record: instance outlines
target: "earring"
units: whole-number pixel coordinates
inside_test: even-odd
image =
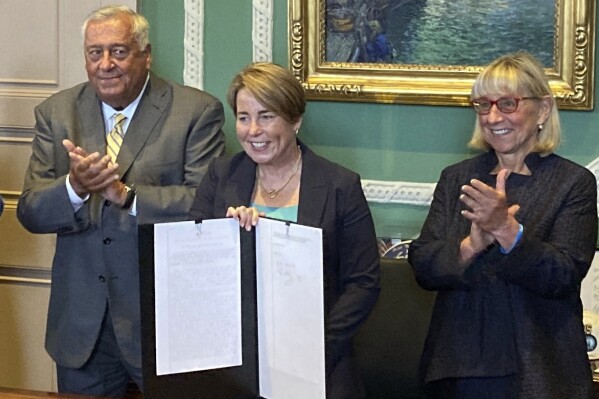
[[[543,124],[539,124],[537,125],[538,133],[540,133],[544,127],[544,125]]]
[[[299,129],[296,129],[295,131],[295,135],[298,135],[299,131]]]

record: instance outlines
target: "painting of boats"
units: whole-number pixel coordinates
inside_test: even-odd
[[[552,67],[555,61],[554,52],[557,40],[555,22],[556,0],[337,0],[326,0],[326,61],[336,62],[429,65],[484,65],[500,55],[517,50],[527,50],[541,60],[546,67]]]

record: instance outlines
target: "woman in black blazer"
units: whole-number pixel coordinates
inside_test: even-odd
[[[372,217],[363,193],[358,175],[315,154],[296,138],[305,109],[304,89],[294,76],[286,69],[272,63],[255,63],[242,70],[233,80],[229,89],[228,101],[236,116],[236,128],[238,139],[244,150],[230,158],[217,158],[211,164],[198,189],[191,211],[192,218],[198,219],[234,217],[248,230],[257,224],[261,215],[290,221],[309,226],[323,228],[323,241],[325,300],[327,399],[364,398],[363,390],[351,358],[353,337],[372,309],[379,295],[379,257]]]
[[[470,145],[486,152],[445,169],[437,185],[430,211],[419,238],[411,242],[409,260],[421,287],[438,292],[421,363],[422,376],[429,389],[431,398],[556,399],[588,399],[592,390],[591,369],[587,358],[579,287],[594,257],[597,235],[596,180],[590,171],[553,153],[560,141],[560,128],[556,105],[542,66],[528,53],[517,53],[501,57],[493,62],[479,75],[472,88],[472,105],[478,116]]]

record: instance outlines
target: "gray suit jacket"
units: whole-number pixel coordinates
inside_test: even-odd
[[[95,194],[75,213],[69,199],[65,184],[69,169],[69,157],[62,145],[62,139],[68,139],[88,152],[105,153],[105,131],[100,102],[92,86],[85,83],[53,95],[35,109],[36,133],[33,143],[33,152],[25,178],[24,189],[18,205],[18,218],[25,228],[34,233],[57,233],[57,240],[52,272],[52,285],[46,333],[46,349],[59,365],[75,368],[82,366],[90,356],[98,335],[105,311],[109,307],[119,347],[127,361],[141,368],[137,224],[178,220],[186,218],[197,187],[212,157],[220,155],[224,152],[224,136],[221,130],[224,120],[222,104],[215,98],[198,90],[166,82],[152,74],[149,82],[129,126],[117,159],[122,180],[137,187],[137,218]]]

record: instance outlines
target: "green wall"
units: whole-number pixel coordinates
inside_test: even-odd
[[[436,182],[443,167],[472,155],[466,148],[474,120],[472,109],[460,107],[331,102],[311,101],[299,136],[318,153],[359,173],[365,179],[423,182]],[[252,2],[248,0],[205,0],[205,49],[204,89],[224,101],[226,90],[232,76],[252,60]],[[141,11],[150,21],[155,71],[162,76],[182,83],[183,60],[184,0],[141,0]],[[576,111],[561,111],[564,143],[557,153],[585,166],[599,156],[599,109],[590,112]],[[417,233],[428,211],[428,207],[391,204],[371,204],[378,234],[408,237]],[[274,0],[274,62],[287,66],[287,0]],[[227,107],[225,130],[229,152],[241,150],[236,140],[233,115]],[[599,76],[597,59],[595,76]]]

